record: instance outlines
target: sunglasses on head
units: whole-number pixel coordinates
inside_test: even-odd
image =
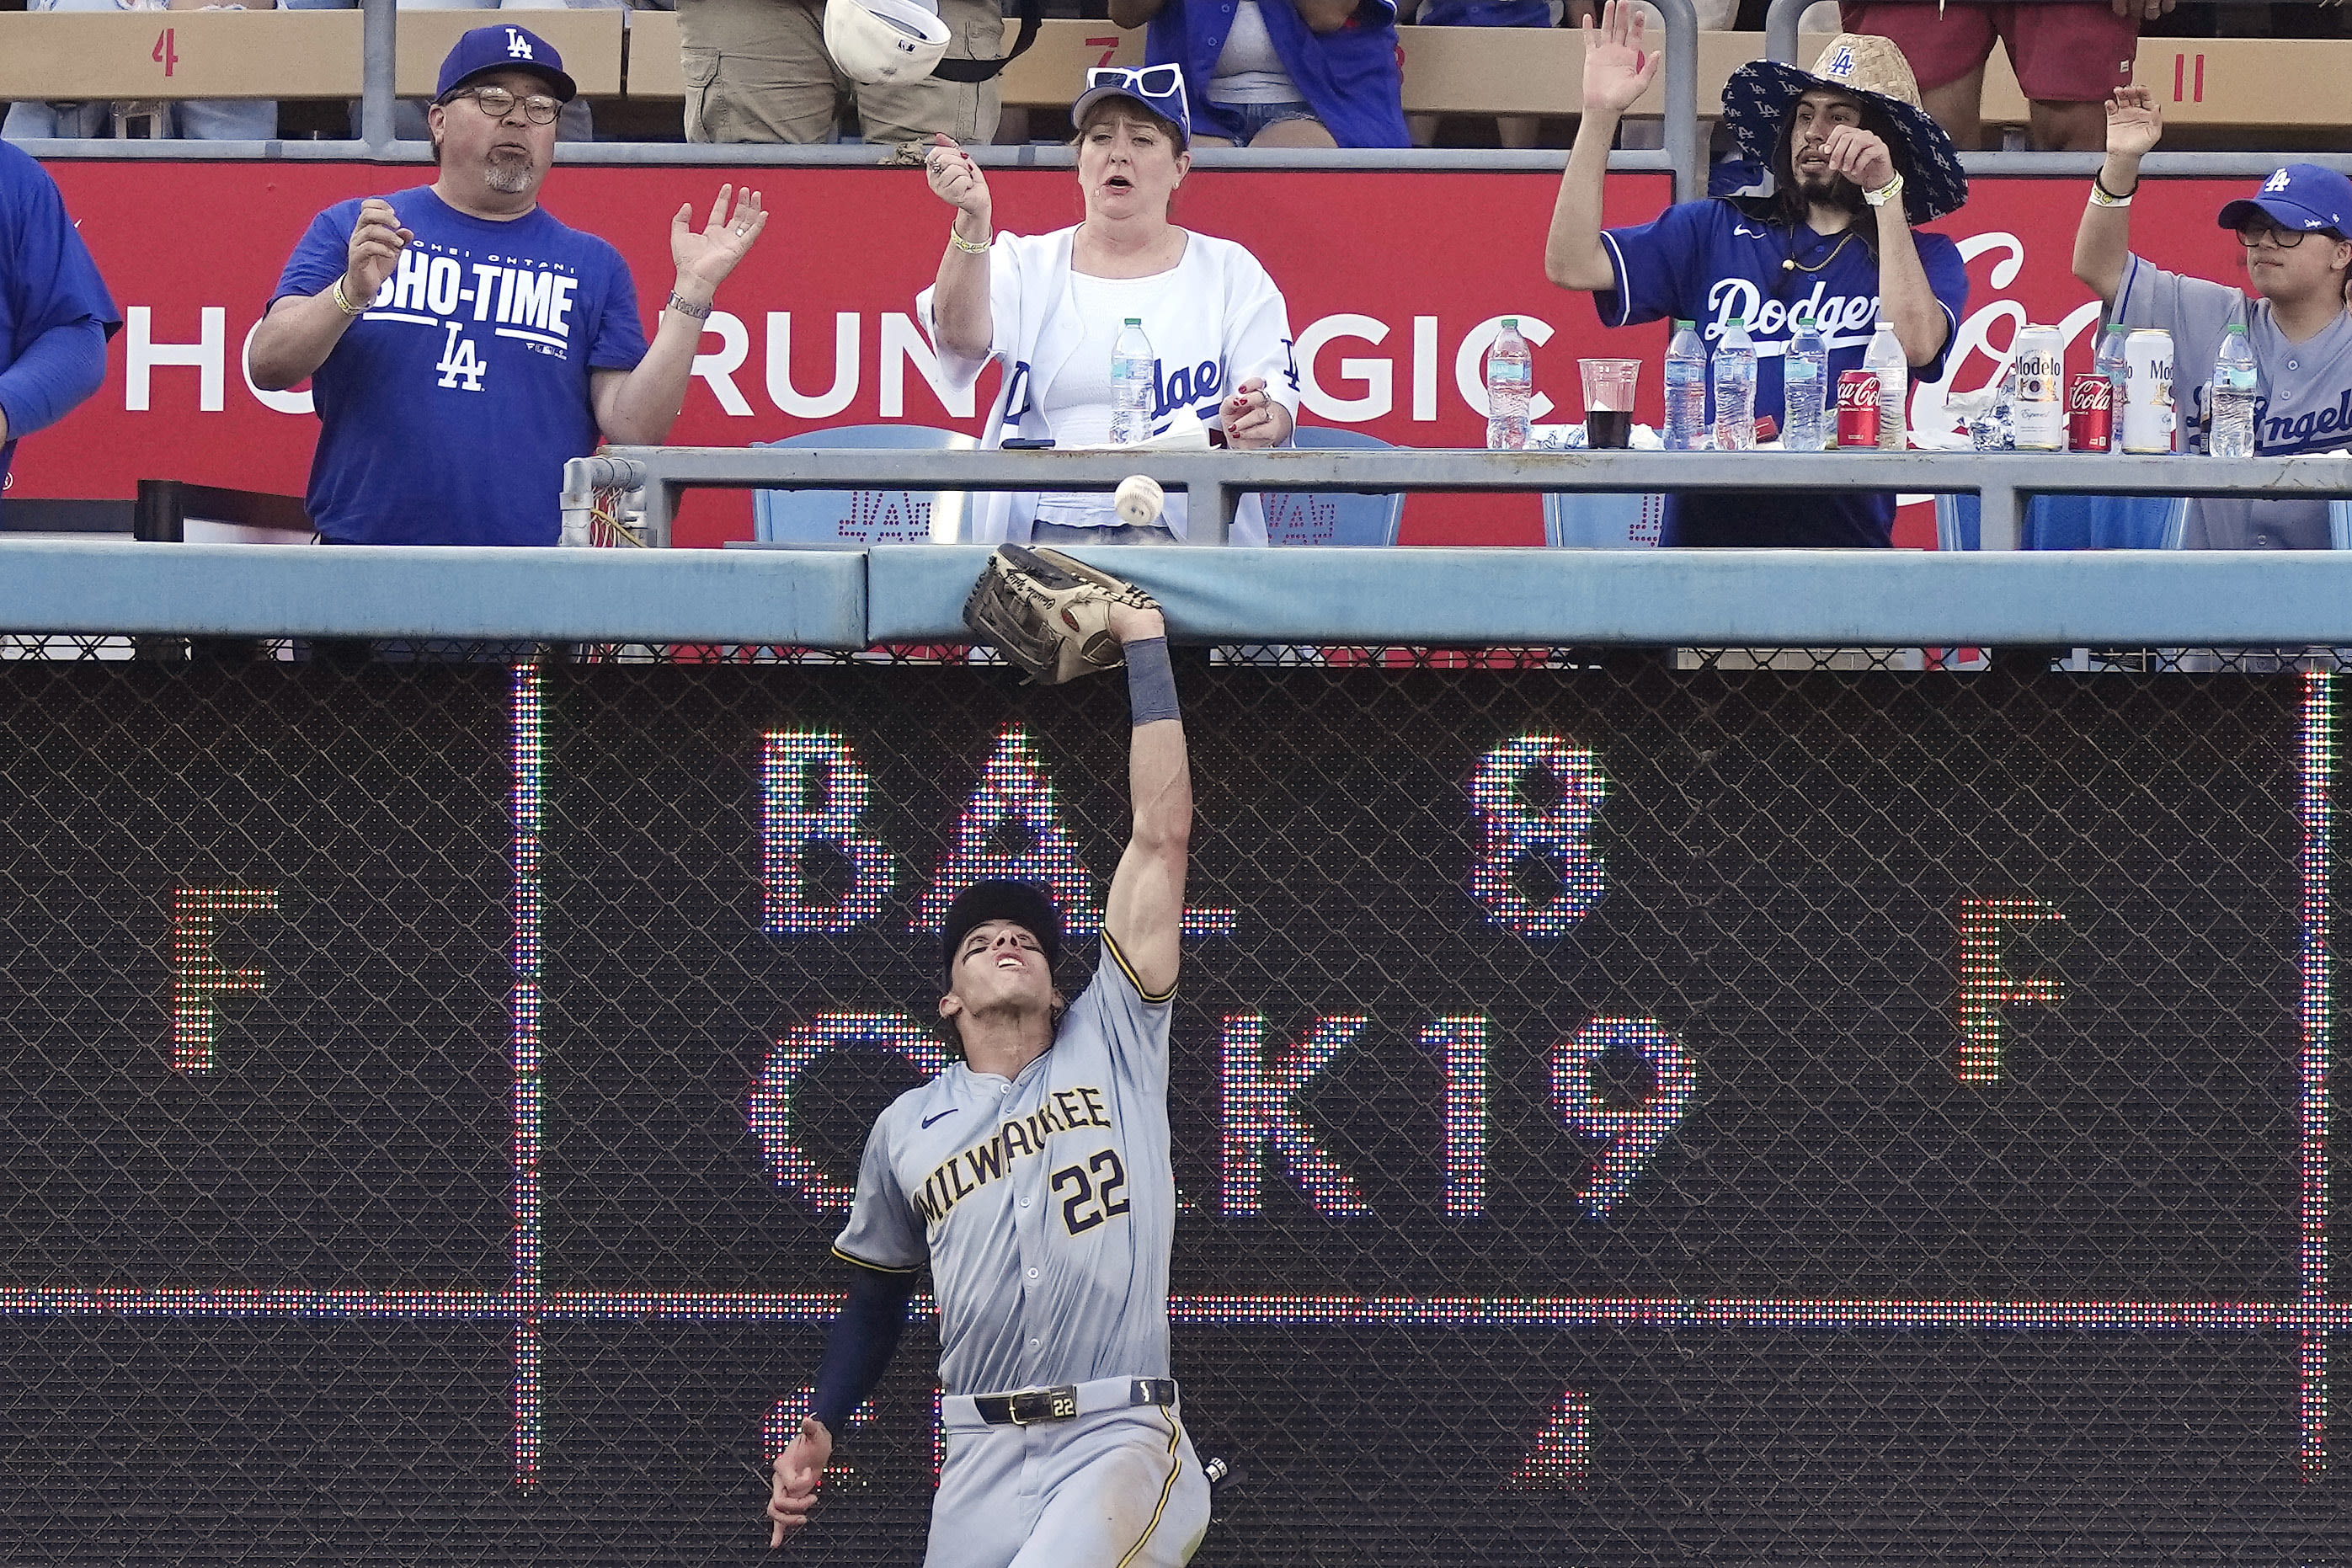
[[[1108,87],[1127,92],[1155,107],[1164,102],[1174,105],[1173,111],[1166,111],[1166,117],[1181,124],[1189,121],[1181,68],[1171,63],[1137,68],[1100,67],[1088,68],[1086,84],[1089,89]]]

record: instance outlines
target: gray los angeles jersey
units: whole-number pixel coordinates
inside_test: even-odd
[[[2129,328],[2163,328],[2173,336],[2175,395],[2184,434],[2209,426],[2209,383],[2223,333],[2232,321],[2244,322],[2258,370],[2254,449],[2265,456],[2336,450],[2352,445],[2352,318],[2340,313],[2327,328],[2303,342],[2291,344],[2278,329],[2268,301],[2250,299],[2235,287],[2165,271],[2136,256],[2129,257],[2113,319]],[[2191,549],[2327,548],[2330,542],[2328,503],[2323,499],[2274,501],[2204,498],[2190,501],[2185,542]]]
[[[941,1313],[940,1382],[949,1394],[983,1394],[1120,1376],[1168,1376],[1169,1343],[1166,1301],[1175,1203],[1167,1107],[1171,994],[1147,998],[1107,932],[1102,963],[1064,1017],[1053,1046],[1010,1081],[959,1063],[893,1102],[877,1119],[866,1147],[850,1220],[835,1248],[851,1261],[898,1271],[917,1268],[929,1258]]]

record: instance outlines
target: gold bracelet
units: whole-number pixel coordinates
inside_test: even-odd
[[[966,240],[951,227],[950,237],[951,247],[961,252],[972,255],[984,255],[992,248],[993,238],[992,233],[987,240],[976,243]]]
[[[1901,193],[1905,186],[1904,177],[1897,171],[1885,185],[1876,190],[1864,192],[1864,198],[1868,205],[1874,207],[1883,205]]]
[[[359,317],[370,307],[364,304],[354,305],[348,298],[344,289],[342,278],[339,276],[333,282],[331,291],[331,300],[341,311],[348,317]]]

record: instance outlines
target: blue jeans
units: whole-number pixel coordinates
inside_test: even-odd
[[[1223,115],[1238,119],[1242,127],[1234,139],[1236,146],[1249,146],[1262,132],[1276,124],[1293,120],[1319,121],[1311,107],[1303,101],[1236,104],[1217,103],[1213,106]]]

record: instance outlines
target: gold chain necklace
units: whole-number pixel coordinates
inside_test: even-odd
[[[1781,264],[1783,272],[1796,271],[1811,274],[1825,268],[1842,251],[1849,241],[1854,237],[1854,231],[1850,227],[1841,234],[1837,241],[1821,259],[1811,265],[1801,264],[1795,259],[1793,230],[1791,234],[1790,255]]]

